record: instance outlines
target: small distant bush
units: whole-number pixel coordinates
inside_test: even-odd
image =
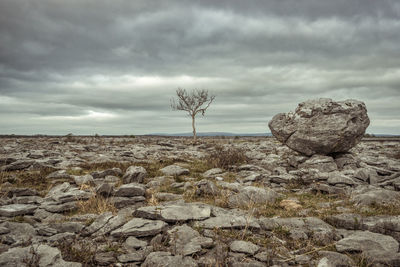
[[[207,163],[212,167],[215,168],[219,168],[228,169],[235,165],[246,163],[247,163],[249,159],[248,158],[245,154],[244,150],[238,148],[232,147],[225,147],[218,145],[216,147],[215,145],[215,149],[206,159]]]
[[[76,140],[73,134],[71,133],[67,134],[65,137],[65,141],[68,142],[75,142]]]

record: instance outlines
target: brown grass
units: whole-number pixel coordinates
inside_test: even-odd
[[[81,239],[81,240],[77,237],[73,240],[64,240],[56,247],[61,250],[62,257],[65,261],[80,262],[84,266],[97,266],[95,260],[95,256],[98,249],[96,244],[90,240]]]
[[[44,196],[52,186],[51,181],[47,180],[46,178],[50,173],[54,172],[54,169],[48,168],[43,168],[36,171],[18,171],[4,172],[0,172],[0,191],[7,192],[6,188],[2,188],[3,183],[7,182],[11,183],[13,187],[22,188],[29,188],[36,189],[40,194],[40,195]]]
[[[244,150],[238,148],[232,147],[225,147],[220,145],[216,145],[214,151],[210,153],[210,155],[206,157],[205,161],[206,160],[209,166],[211,166],[214,168],[218,168],[229,169],[234,165],[243,164],[248,162],[249,160],[247,156],[245,154]]]
[[[118,210],[117,209],[110,201],[110,200],[99,195],[95,195],[90,198],[90,199],[83,201],[78,201],[77,203],[78,209],[76,213],[81,214],[91,213],[98,214],[102,214],[102,213],[110,211],[114,214],[116,214]]]

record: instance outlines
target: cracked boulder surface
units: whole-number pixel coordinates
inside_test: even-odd
[[[278,140],[294,150],[309,156],[316,154],[326,155],[331,153],[346,152],[359,143],[369,125],[369,120],[366,107],[363,102],[355,100],[348,100],[335,102],[331,99],[325,98],[310,100],[300,103],[294,113],[280,113],[274,116],[269,123],[269,127],[272,133]]]
[[[232,138],[200,138],[196,144],[189,138],[139,136],[135,138],[123,137],[20,137],[0,138],[0,266],[400,266],[400,139],[363,140],[348,152],[331,155],[302,155],[270,137]]]

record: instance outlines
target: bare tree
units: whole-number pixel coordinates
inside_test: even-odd
[[[177,102],[175,99],[171,99],[171,108],[174,110],[182,110],[187,112],[192,119],[193,137],[196,142],[196,135],[195,118],[197,114],[201,113],[203,117],[207,109],[213,101],[215,99],[215,95],[209,95],[208,90],[202,89],[196,89],[190,92],[187,92],[186,89],[179,88],[176,90],[177,98]]]

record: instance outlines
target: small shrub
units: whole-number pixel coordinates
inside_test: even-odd
[[[228,148],[218,145],[216,147],[215,145],[215,149],[206,159],[206,160],[211,167],[218,168],[229,169],[231,166],[240,164],[247,163],[249,160],[245,153],[242,149],[231,147]]]
[[[94,258],[96,254],[97,250],[97,245],[93,242],[89,240],[84,239],[80,240],[76,236],[75,239],[71,241],[72,240],[64,240],[56,247],[61,251],[62,257],[65,261],[79,262],[83,264],[83,266],[97,266]]]

